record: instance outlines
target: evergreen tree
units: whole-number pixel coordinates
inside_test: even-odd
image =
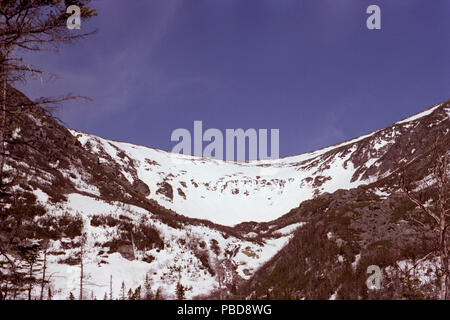
[[[132,292],[131,287],[128,292],[128,300],[134,300],[133,290]]]
[[[161,291],[160,287],[158,287],[157,291],[156,289],[155,298],[153,299],[158,300],[162,300]]]
[[[103,300],[108,300],[107,293],[105,292]]]
[[[70,292],[69,296],[69,300],[75,300],[75,298],[72,292]]]
[[[151,290],[151,284],[150,279],[147,273],[146,276],[144,284],[144,288],[145,292],[144,296],[144,300],[152,300],[153,298],[153,294]]]
[[[176,287],[176,292],[177,300],[184,300],[185,298],[185,287],[180,283],[182,282],[178,282],[177,286]]]
[[[120,299],[122,300],[126,300],[125,290],[126,292],[125,284],[126,283],[122,282],[121,289],[121,295]]]
[[[36,270],[34,267],[38,261],[39,251],[39,246],[34,244],[32,245],[19,245],[19,253],[21,260],[25,262],[27,271],[27,275],[24,279],[28,286],[27,290],[28,292],[28,300],[32,299],[31,295],[33,288],[34,284],[36,283],[36,279],[35,274]]]
[[[135,290],[133,294],[133,300],[141,300],[142,296],[141,298],[141,292],[142,290],[141,286],[138,286]]]

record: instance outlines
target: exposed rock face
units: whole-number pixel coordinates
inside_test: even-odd
[[[178,193],[185,201],[186,199],[186,195],[181,188],[177,188]]]
[[[169,183],[165,182],[160,182],[162,183],[158,183],[159,188],[157,189],[156,193],[164,196],[171,201],[173,200],[173,189],[171,185]]]
[[[133,246],[131,245],[121,245],[117,250],[123,257],[131,261],[135,259],[134,251],[133,250]]]
[[[136,192],[146,196],[150,195],[150,190],[147,184],[145,184],[142,180],[136,179],[133,183],[133,188]]]

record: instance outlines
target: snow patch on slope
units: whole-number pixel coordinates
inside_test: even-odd
[[[209,254],[211,266],[216,261],[227,261],[236,266],[236,272],[244,279],[249,279],[259,267],[273,257],[292,238],[289,232],[278,238],[268,238],[262,244],[223,235],[220,231],[201,225],[186,225],[180,229],[176,229],[161,222],[150,212],[138,207],[117,202],[108,202],[89,196],[74,193],[68,195],[68,201],[60,206],[46,205],[49,216],[56,217],[66,213],[82,216],[84,223],[83,231],[87,237],[84,262],[85,283],[84,297],[88,299],[93,296],[101,300],[105,294],[109,295],[111,275],[113,280],[113,298],[118,299],[121,294],[121,285],[123,281],[127,291],[143,285],[145,276],[149,276],[154,291],[159,288],[164,296],[170,299],[175,298],[175,288],[179,279],[187,289],[186,298],[190,299],[199,295],[206,295],[218,287],[218,279],[206,270],[200,260],[194,244],[200,241],[206,243],[205,252]],[[107,253],[101,245],[115,237],[116,231],[115,227],[93,226],[90,222],[93,216],[108,216],[137,222],[145,221],[157,229],[165,245],[163,249],[155,248],[136,253],[136,259],[126,259],[119,252]],[[78,247],[63,249],[63,243],[71,243],[78,239],[63,239],[50,241],[49,251],[60,253],[48,255],[48,274],[52,275],[53,294],[55,299],[67,299],[71,291],[77,297],[79,293],[80,265],[69,265],[61,262],[70,257],[75,257],[79,251]],[[220,253],[217,257],[208,247],[213,239],[217,241]],[[149,262],[144,261],[143,256],[152,256],[153,260]],[[231,280],[230,269],[225,279]],[[39,294],[36,287],[35,296]]]
[[[441,104],[440,104],[421,112],[417,114],[400,121],[396,122],[396,124],[401,124],[413,121],[421,118],[431,114],[432,112],[441,106]]]

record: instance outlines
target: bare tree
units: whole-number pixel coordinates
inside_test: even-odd
[[[48,286],[47,295],[47,300],[52,300],[53,295],[52,292],[51,286]]]
[[[44,289],[47,282],[46,278],[47,260],[48,244],[48,240],[43,242],[43,248],[42,248],[44,252],[43,255],[44,255],[43,259],[42,274],[41,285],[40,300],[43,300],[44,294]]]
[[[71,13],[68,7],[74,5],[80,7],[80,16],[83,21],[96,15],[95,9],[89,7],[91,0],[0,0],[0,125],[0,197],[9,199],[11,195],[8,191],[13,182],[6,182],[4,171],[7,158],[15,159],[13,155],[8,151],[7,143],[18,143],[18,141],[13,141],[7,119],[15,119],[18,113],[37,105],[46,106],[62,102],[76,97],[69,95],[57,98],[41,98],[30,103],[15,102],[12,86],[18,81],[25,82],[29,76],[45,76],[45,71],[29,64],[23,58],[26,53],[47,50],[57,51],[61,44],[70,43],[83,38],[92,33],[78,30],[68,30],[67,21]],[[12,246],[9,233],[5,240],[0,233],[0,254],[7,263],[8,267],[7,274],[0,270],[0,279],[6,283],[1,286],[0,299],[4,299],[11,287],[15,288],[17,283],[23,278],[15,260],[10,257],[11,251],[18,250]],[[4,210],[3,201],[0,205],[0,210]],[[25,140],[20,142],[30,147]]]
[[[83,300],[83,287],[85,279],[84,268],[84,259],[86,240],[86,234],[83,234],[81,237],[80,250],[79,257],[80,255],[80,285],[79,300]]]
[[[110,278],[110,289],[109,296],[109,300],[113,300],[113,277],[111,273]]]
[[[441,135],[437,135],[432,150],[432,156],[434,160],[434,165],[432,175],[433,182],[436,182],[436,189],[438,197],[437,201],[433,207],[429,205],[411,191],[410,183],[406,182],[407,175],[404,171],[401,177],[400,186],[405,196],[412,202],[421,209],[423,213],[434,221],[436,230],[438,235],[438,249],[440,258],[441,270],[439,277],[440,285],[440,299],[449,299],[449,289],[450,273],[449,264],[448,241],[448,229],[450,225],[450,212],[448,198],[449,171],[448,152],[445,147],[445,143],[440,140]],[[415,218],[414,221],[420,222],[421,226],[426,226]]]

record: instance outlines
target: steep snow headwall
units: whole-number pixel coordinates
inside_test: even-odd
[[[97,155],[100,161],[117,168],[130,183],[148,186],[147,198],[155,200],[162,206],[189,217],[209,220],[215,223],[231,226],[246,221],[266,222],[276,219],[298,205],[303,201],[325,192],[333,192],[339,189],[350,189],[376,180],[394,171],[399,161],[408,161],[422,153],[427,146],[422,145],[421,139],[426,129],[428,134],[431,127],[447,125],[449,120],[447,109],[441,104],[428,109],[419,114],[398,122],[387,128],[329,147],[313,152],[277,160],[254,161],[241,163],[181,155],[133,144],[113,141],[72,130],[72,134],[91,152]]]

